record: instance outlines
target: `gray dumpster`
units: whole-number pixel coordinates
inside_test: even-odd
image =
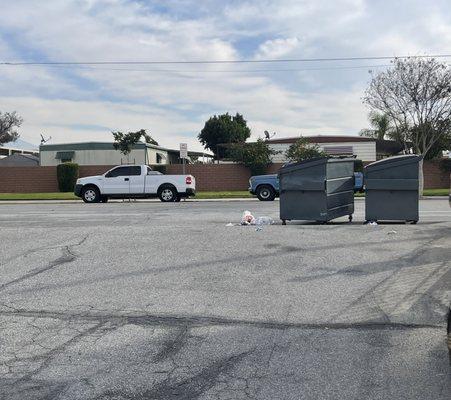
[[[284,224],[289,220],[312,220],[324,223],[335,218],[348,215],[351,221],[354,210],[354,159],[338,159],[316,158],[284,166],[279,170],[280,200],[280,218]]]
[[[422,156],[412,155],[404,155],[387,158],[368,165],[364,168],[364,176],[366,196],[365,203],[365,218],[367,222],[381,220],[401,220],[417,222],[419,218],[419,163]]]

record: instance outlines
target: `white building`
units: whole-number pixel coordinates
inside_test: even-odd
[[[127,163],[155,165],[156,164],[173,164],[180,163],[179,150],[173,150],[142,142],[138,142],[133,148],[131,152],[128,156],[124,156],[121,152],[115,149],[112,142],[79,142],[75,143],[55,144],[46,144],[40,146],[40,166],[55,166],[64,162],[73,162],[82,165],[118,165]],[[195,158],[201,161],[208,162],[213,156],[199,152],[190,152],[189,150],[188,155],[192,160]]]
[[[376,161],[376,139],[357,136],[323,136],[322,135],[305,137],[313,144],[317,144],[325,153],[330,155],[353,156],[365,162]],[[272,161],[275,163],[283,163],[287,162],[285,154],[291,144],[295,143],[298,137],[293,137],[289,138],[273,139],[267,141],[271,149],[280,152],[274,156]]]

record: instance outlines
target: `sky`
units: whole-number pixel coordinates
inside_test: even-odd
[[[278,59],[356,57],[445,54],[451,54],[451,10],[448,0],[399,0],[395,1],[375,0],[275,0],[170,0],[162,1],[140,0],[0,0],[9,3],[0,14],[0,62],[62,62],[125,61],[271,60]],[[276,138],[304,135],[357,135],[360,129],[367,127],[367,109],[360,101],[373,73],[390,66],[389,60],[361,60],[355,61],[231,64],[198,64],[31,66],[0,65],[0,111],[16,111],[25,119],[20,131],[22,139],[32,143],[39,143],[41,133],[52,138],[50,143],[112,140],[111,131],[133,131],[146,128],[163,147],[178,148],[179,142],[187,142],[190,150],[202,150],[196,137],[211,114],[242,113],[252,131],[252,140],[262,136],[264,130],[276,133]]]

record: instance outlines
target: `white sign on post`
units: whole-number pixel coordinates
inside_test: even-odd
[[[180,157],[181,159],[185,159],[188,158],[188,150],[187,143],[180,143]]]

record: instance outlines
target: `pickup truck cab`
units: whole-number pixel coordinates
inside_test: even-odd
[[[265,175],[252,176],[249,181],[249,192],[254,195],[256,195],[260,201],[272,201],[279,196],[279,180],[277,174],[271,174]],[[359,172],[354,172],[354,192],[364,192],[363,173]]]
[[[84,202],[89,203],[107,202],[109,198],[148,198],[157,197],[163,202],[170,202],[179,201],[181,198],[195,195],[195,178],[191,175],[164,175],[157,171],[152,170],[148,165],[122,165],[113,168],[102,175],[81,178],[76,181],[74,192],[76,196],[81,197]]]

